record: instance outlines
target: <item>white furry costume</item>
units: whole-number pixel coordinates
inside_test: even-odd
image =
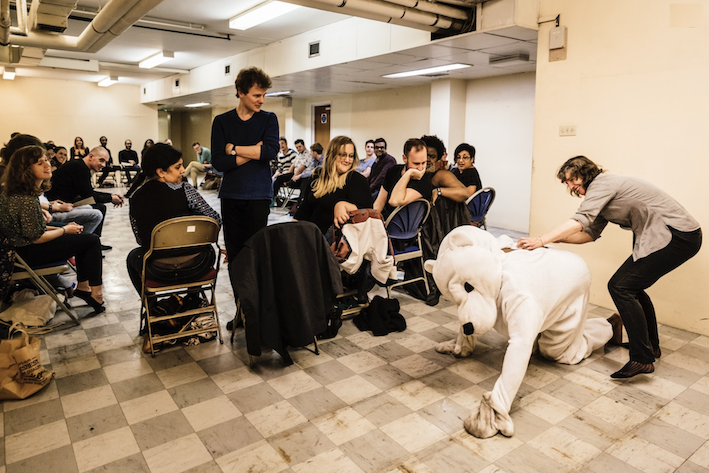
[[[464,423],[466,430],[477,437],[486,438],[495,435],[498,431],[507,436],[514,435],[514,427],[509,414],[512,402],[523,380],[536,340],[541,355],[561,363],[575,365],[611,339],[612,326],[603,318],[587,318],[586,310],[591,279],[589,270],[582,258],[570,252],[551,248],[541,248],[533,251],[519,250],[504,253],[501,248],[513,246],[510,237],[495,238],[489,233],[473,226],[463,226],[451,231],[441,243],[437,261],[426,261],[426,269],[431,272],[442,294],[457,304],[461,328],[457,339],[438,345],[437,351],[463,357],[470,355],[474,349],[476,336],[483,335],[492,328],[509,338],[509,344],[504,358],[502,371],[492,391],[484,394],[479,407],[474,409]]]

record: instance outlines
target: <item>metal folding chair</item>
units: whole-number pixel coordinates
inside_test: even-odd
[[[71,319],[75,325],[80,325],[78,318],[68,302],[62,299],[52,285],[46,280],[45,276],[63,273],[69,269],[69,265],[66,261],[40,267],[33,268],[29,266],[19,254],[15,254],[15,269],[13,273],[11,281],[30,280],[37,289],[52,297],[59,306]]]
[[[471,224],[487,230],[486,223],[486,216],[495,198],[496,193],[494,188],[490,187],[484,187],[476,192],[465,201],[471,215]]]
[[[160,342],[195,336],[204,333],[217,332],[219,341],[223,343],[216,302],[216,282],[219,269],[221,252],[217,242],[220,228],[216,220],[203,216],[187,216],[170,219],[160,223],[152,231],[150,247],[143,257],[141,301],[141,318],[144,319],[150,345],[151,356],[155,357],[155,344]],[[147,276],[147,268],[151,257],[156,251],[176,249],[200,248],[209,245],[216,245],[216,264],[208,273],[194,281],[176,284],[150,280]],[[175,294],[183,294],[191,291],[209,291],[208,305],[170,315],[158,315],[154,313],[153,303],[160,297],[166,297]],[[191,323],[185,324],[179,332],[163,335],[154,334],[152,325],[158,322],[185,317],[192,316],[192,320],[201,315],[210,315],[213,319],[210,325],[200,328],[187,328]]]
[[[421,230],[430,212],[430,201],[423,199],[418,199],[408,204],[397,207],[388,218],[385,223],[387,233],[393,244],[395,263],[413,259],[420,259],[422,271],[419,277],[403,280],[387,286],[387,295],[391,298],[391,288],[404,285],[423,280],[427,296],[430,291],[424,267],[423,250],[421,239]],[[401,245],[403,245],[403,249],[396,248]],[[397,240],[400,245],[396,245]]]

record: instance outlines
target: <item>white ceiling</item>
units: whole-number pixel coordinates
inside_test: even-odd
[[[143,18],[153,22],[140,21],[95,54],[47,49],[45,57],[99,60],[99,74],[45,67],[17,65],[18,77],[26,76],[97,82],[108,75],[118,75],[122,83],[141,84],[182,72],[246,51],[349,18],[344,15],[304,7],[246,31],[230,30],[227,21],[248,3],[254,3],[261,0],[165,0]],[[334,66],[274,77],[274,90],[292,90],[295,97],[346,94],[428,83],[435,78],[422,76],[403,79],[383,79],[385,74],[458,62],[470,64],[474,67],[447,73],[450,78],[470,79],[535,70],[537,32],[523,28],[513,27],[491,33],[462,35],[437,41],[425,46]],[[161,108],[182,108],[185,104],[205,101],[217,106],[233,106],[233,86],[160,102]],[[75,36],[80,34],[105,0],[80,0],[64,34]],[[161,50],[175,51],[175,58],[162,66],[151,70],[139,69],[137,63]],[[529,55],[529,63],[515,66],[499,67],[488,65],[489,57],[523,54]],[[160,23],[176,23],[186,27],[166,26]]]

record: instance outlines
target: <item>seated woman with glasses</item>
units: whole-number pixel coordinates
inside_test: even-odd
[[[474,166],[475,158],[475,149],[473,146],[466,143],[461,143],[455,150],[455,159],[457,164],[457,168],[452,170],[453,174],[464,184],[469,191],[471,195],[482,188],[481,180],[478,171]]]
[[[347,136],[337,136],[330,141],[323,166],[315,171],[310,185],[306,188],[302,202],[295,215],[294,220],[310,221],[316,224],[324,234],[332,224],[339,226],[345,223],[349,218],[349,211],[359,209],[372,207],[372,201],[368,181],[364,176],[357,172],[358,158],[355,143]]]
[[[143,256],[150,247],[152,230],[157,224],[172,218],[193,215],[202,215],[215,219],[221,226],[221,219],[218,213],[207,203],[196,189],[187,182],[182,182],[183,165],[182,152],[162,142],[148,148],[143,156],[142,170],[135,180],[139,187],[130,200],[130,220],[137,243],[141,246],[131,251],[127,258],[127,267],[129,276],[137,292],[141,293],[141,277]],[[184,250],[177,250],[168,254],[162,253],[162,257],[184,255]],[[192,254],[195,250],[189,250]]]

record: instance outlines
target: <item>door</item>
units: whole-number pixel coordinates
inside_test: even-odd
[[[330,138],[330,115],[331,109],[330,105],[314,106],[314,141],[320,143],[323,147],[326,151]]]

